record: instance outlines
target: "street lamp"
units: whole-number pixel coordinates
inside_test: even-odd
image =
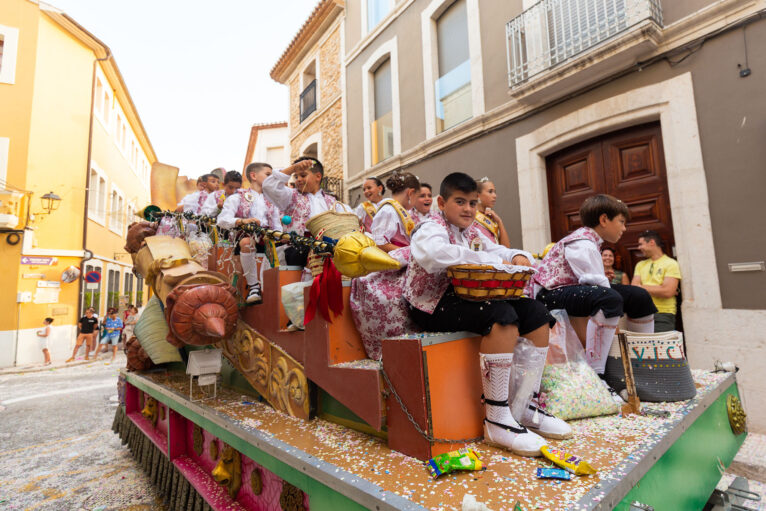
[[[49,214],[57,209],[62,198],[57,195],[52,191],[45,194],[41,197],[42,207],[46,214]]]

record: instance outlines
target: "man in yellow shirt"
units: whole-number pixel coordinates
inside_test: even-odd
[[[664,254],[662,246],[662,241],[658,233],[652,230],[647,230],[639,235],[638,247],[647,259],[641,261],[635,266],[632,285],[641,287],[648,291],[658,311],[655,315],[655,332],[662,332],[675,330],[676,296],[681,278],[680,268],[677,261]]]

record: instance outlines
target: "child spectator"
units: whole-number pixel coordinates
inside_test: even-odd
[[[674,331],[676,326],[676,296],[681,278],[680,268],[677,261],[664,254],[662,241],[658,233],[652,230],[647,230],[640,234],[638,240],[638,247],[647,259],[641,261],[636,265],[632,285],[642,287],[650,294],[658,312],[654,316],[654,332]]]
[[[509,248],[510,246],[510,240],[502,220],[494,210],[497,199],[497,195],[495,185],[486,176],[477,181],[479,196],[479,201],[476,216],[476,222],[480,230],[483,234],[499,244]]]
[[[250,185],[249,189],[241,189],[226,198],[217,220],[217,225],[225,230],[240,226],[253,223],[266,228],[279,229],[279,212],[276,207],[265,195],[263,191],[263,183],[272,173],[272,167],[267,163],[256,163],[248,164],[245,174]],[[263,246],[258,247],[251,237],[247,236],[240,239],[235,249],[235,255],[239,255],[240,261],[248,288],[248,293],[244,302],[254,304],[262,302],[262,290],[257,268],[256,252],[263,252]]]
[[[361,222],[367,232],[370,232],[373,219],[380,203],[383,199],[386,189],[385,185],[376,177],[368,177],[363,184],[363,194],[367,200],[358,205],[354,210]]]
[[[410,245],[410,235],[416,224],[407,211],[411,208],[414,197],[420,188],[420,184],[417,178],[410,173],[395,173],[385,182],[394,197],[383,199],[379,204],[370,229],[373,239],[379,248],[387,252]]]
[[[626,273],[620,270],[615,268],[615,253],[613,249],[609,247],[602,247],[601,252],[602,260],[604,267],[605,274],[611,285],[612,284],[617,284],[628,285],[630,284]]]
[[[422,330],[436,332],[445,332],[467,330],[482,335],[480,360],[485,406],[484,436],[487,443],[498,445],[524,456],[538,456],[545,441],[535,431],[546,437],[563,438],[571,436],[571,430],[566,423],[539,410],[536,396],[530,405],[524,404],[522,417],[514,417],[509,405],[516,396],[509,396],[510,374],[515,363],[526,368],[521,386],[538,389],[548,349],[549,329],[556,322],[540,302],[525,298],[514,300],[473,302],[460,299],[451,287],[446,271],[448,267],[459,264],[504,265],[531,266],[531,253],[500,246],[479,232],[474,223],[478,199],[477,185],[474,179],[463,173],[451,173],[443,179],[437,201],[441,213],[421,223],[413,233],[410,246],[411,256],[405,275],[404,296],[409,305],[410,316]],[[534,345],[527,361],[513,354],[520,334]]]
[[[39,346],[43,353],[44,357],[44,365],[51,365],[51,359],[49,351],[49,342],[51,330],[50,326],[54,321],[52,317],[48,317],[44,319],[44,324],[42,329],[36,332],[38,338],[38,342]]]
[[[100,354],[102,345],[107,348],[103,351],[108,351],[108,346],[112,345],[112,356],[110,363],[114,362],[116,356],[122,330],[124,326],[123,321],[117,315],[117,309],[113,308],[109,308],[107,317],[104,322],[104,328],[105,332],[94,355],[94,361],[98,359],[98,355]]]
[[[627,206],[621,201],[611,196],[600,194],[587,198],[581,206],[579,213],[583,226],[557,242],[545,256],[533,278],[533,293],[549,310],[565,309],[572,325],[584,347],[589,364],[599,375],[603,375],[607,358],[618,322],[624,312],[627,316],[627,329],[636,332],[653,332],[654,315],[656,309],[648,293],[639,287],[616,284],[611,285],[605,274],[600,248],[603,242],[617,243],[626,229],[625,225],[630,216]]]
[[[217,217],[221,210],[226,199],[238,191],[242,186],[242,175],[236,171],[229,171],[225,174],[224,181],[224,188],[214,191],[208,195],[200,211],[200,214],[206,216],[213,218]]]
[[[292,221],[289,226],[290,230],[302,236],[308,232],[306,225],[309,219],[319,214],[331,210],[343,212],[352,212],[350,208],[322,190],[320,186],[324,175],[324,170],[322,164],[314,158],[304,156],[299,158],[290,166],[280,171],[272,173],[263,183],[263,190],[266,197],[278,207],[282,214],[290,216]],[[285,251],[285,260],[287,265],[305,266],[309,252],[309,248],[289,246]],[[290,188],[286,185],[292,175],[295,175],[295,188]]]
[[[413,206],[409,212],[416,225],[420,223],[432,214],[431,208],[433,200],[431,184],[425,183],[421,183],[420,190],[413,202]]]

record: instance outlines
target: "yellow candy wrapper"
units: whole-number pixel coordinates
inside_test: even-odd
[[[578,476],[595,474],[598,471],[592,467],[585,461],[581,457],[564,452],[546,445],[540,448],[544,457],[548,459],[558,466]]]

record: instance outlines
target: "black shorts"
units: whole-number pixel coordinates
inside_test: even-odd
[[[450,287],[442,297],[432,314],[427,313],[409,305],[410,316],[417,325],[425,331],[434,332],[445,332],[468,331],[483,335],[488,335],[494,324],[508,325],[512,324],[518,327],[520,335],[524,335],[546,325],[553,327],[555,320],[541,303],[533,299],[523,298],[513,300],[473,302],[459,298]]]
[[[286,266],[295,266],[306,267],[308,257],[309,256],[310,248],[306,246],[287,246],[284,253]]]
[[[657,310],[648,292],[644,289],[636,286],[617,284],[612,284],[610,288],[598,286],[580,285],[566,286],[551,290],[543,289],[538,293],[536,298],[543,303],[548,310],[565,309],[568,315],[574,317],[589,317],[595,315],[600,309],[606,318],[619,317],[624,313],[631,318],[638,318],[654,314]]]

